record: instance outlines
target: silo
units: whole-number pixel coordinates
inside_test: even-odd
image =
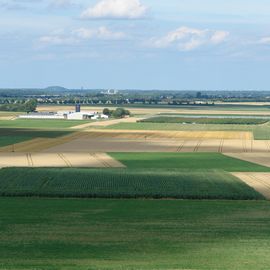
[[[80,104],[76,104],[75,109],[76,114],[77,113],[81,111],[81,105]]]

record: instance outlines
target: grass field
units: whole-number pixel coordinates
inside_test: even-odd
[[[264,199],[264,197],[242,182],[230,174],[223,171],[201,171],[193,172],[181,170],[147,169],[130,169],[126,170],[116,169],[49,169],[39,168],[35,169],[23,168],[10,168],[0,170],[0,196],[32,196],[55,197],[75,197],[98,198],[164,198],[187,199],[210,199],[255,200]]]
[[[52,129],[69,128],[74,126],[83,124],[88,123],[90,123],[90,121],[82,120],[41,120],[23,119],[20,119],[16,120],[1,120],[0,123],[0,128],[23,128],[28,129],[26,128],[33,129]]]
[[[129,168],[163,168],[171,169],[169,168],[185,169],[190,171],[197,170],[222,170],[230,172],[245,172],[270,171],[270,168],[265,167],[252,163],[228,157],[223,155],[219,153],[110,153],[110,155],[118,160]]]
[[[180,131],[248,131],[253,132],[255,140],[266,140],[270,139],[270,124],[256,125],[232,125],[206,124],[208,125],[202,124],[198,124],[194,125],[190,124],[168,123],[122,123],[106,127],[106,129],[123,130],[157,130]]]
[[[25,269],[32,270],[125,270],[183,269],[222,270],[263,270],[268,269],[270,262],[270,203],[262,201],[258,202],[240,201],[236,202],[224,201],[182,201],[162,200],[158,201],[144,200],[92,200],[0,198],[0,207],[1,222],[0,231],[0,269],[19,270]]]
[[[223,118],[191,117],[167,116],[154,116],[156,117],[147,118],[143,120],[142,120],[138,122],[149,123],[179,123],[184,124],[182,123],[191,124],[210,124],[229,125],[256,125],[263,124],[269,122],[269,120],[267,119],[244,118]]]
[[[28,129],[8,128],[0,128],[0,147],[1,147],[21,142],[29,140],[36,138],[55,138],[57,137],[66,135],[72,132],[67,131],[61,131],[53,130],[49,131],[43,130]]]

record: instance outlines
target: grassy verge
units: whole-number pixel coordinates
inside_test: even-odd
[[[46,270],[117,270],[121,269],[138,270],[190,269],[211,270],[261,270],[268,269],[270,262],[270,204],[264,201],[258,202],[241,201],[237,202],[223,201],[175,201],[163,200],[159,201],[143,200],[90,200],[1,198],[0,205],[1,224],[0,229],[0,268],[12,270],[33,269]]]
[[[192,170],[222,170],[230,172],[269,172],[270,168],[269,168],[252,163],[229,157],[223,155],[219,153],[110,153],[111,156],[115,158],[121,162],[129,168],[168,168],[166,169],[172,168]]]
[[[0,195],[5,196],[32,196],[55,197],[75,197],[98,198],[156,198],[195,199],[211,199],[254,200],[265,199],[261,195],[238,179],[223,171],[200,171],[195,172],[174,170],[149,170],[130,169],[126,170],[112,169],[103,170],[99,169],[49,169],[45,168],[32,169],[26,168],[22,169],[11,168],[0,170]]]

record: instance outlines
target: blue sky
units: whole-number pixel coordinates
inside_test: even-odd
[[[249,90],[270,90],[269,70],[270,66],[270,0],[203,0],[36,0],[0,0],[0,87],[45,87],[49,85],[59,85],[71,88],[104,88],[135,89],[228,90],[244,89]]]

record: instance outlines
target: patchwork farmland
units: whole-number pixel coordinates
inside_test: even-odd
[[[2,225],[0,229],[0,269],[45,269],[60,270],[67,269],[94,270],[139,269],[143,270],[166,269],[243,270],[266,269],[270,262],[267,255],[269,250],[270,184],[270,130],[268,122],[263,119],[254,120],[253,116],[265,118],[270,114],[266,109],[254,108],[244,111],[235,107],[232,111],[146,108],[131,108],[133,116],[127,119],[117,119],[99,122],[60,121],[17,120],[13,117],[0,119],[0,212]],[[248,121],[236,121],[230,123],[208,122],[191,124],[136,122],[153,116],[160,117],[160,113],[186,113],[194,115],[194,120],[200,113],[216,115],[248,115]],[[42,111],[57,109],[43,106]]]

